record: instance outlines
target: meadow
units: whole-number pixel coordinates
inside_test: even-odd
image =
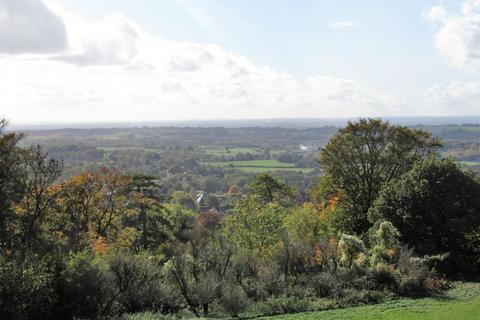
[[[300,168],[296,167],[294,163],[289,163],[281,162],[275,159],[269,159],[265,160],[248,160],[232,161],[210,162],[203,162],[204,165],[207,165],[223,167],[229,167],[237,169],[241,171],[248,172],[272,172],[281,170],[294,171],[298,172],[307,173],[311,172],[315,169],[311,168]]]
[[[225,156],[232,155],[245,154],[249,153],[250,154],[259,154],[263,152],[264,151],[258,148],[242,147],[233,147],[231,148],[227,147],[221,148],[223,147],[220,147],[216,148],[206,148],[202,150],[207,154],[215,155],[220,156],[224,155]]]
[[[480,161],[458,161],[457,163],[463,166],[470,167],[475,167],[480,166]]]

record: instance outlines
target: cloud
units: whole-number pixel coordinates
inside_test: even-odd
[[[455,13],[447,12],[442,6],[435,6],[423,16],[428,20],[434,23],[434,42],[436,47],[447,59],[453,67],[473,72],[480,71],[480,0],[467,0],[462,5],[459,12]]]
[[[447,11],[441,6],[434,6],[429,10],[426,12],[425,12],[422,14],[425,19],[432,22],[435,22],[444,20],[447,15]]]
[[[365,26],[359,23],[352,21],[339,21],[331,23],[328,26],[329,28],[334,30],[337,31],[349,29],[363,29],[366,27]]]
[[[437,85],[430,88],[425,91],[424,96],[428,99],[434,103],[441,104],[478,104],[480,101],[480,82],[476,81],[464,82],[455,81],[447,85]]]
[[[77,34],[73,31],[73,37],[77,37],[76,42],[72,38],[73,43],[71,49],[72,53],[63,55],[55,58],[62,61],[69,62],[82,66],[93,65],[122,65],[130,63],[137,57],[137,46],[141,31],[135,24],[120,13],[114,13],[109,15],[99,22],[87,23],[78,20],[69,27],[73,29],[81,27]]]
[[[65,49],[67,45],[67,39],[65,27],[61,18],[56,15],[47,7],[43,1],[35,0],[0,0],[0,52],[11,54],[42,53],[49,53],[61,51]]]
[[[55,8],[55,12],[63,17],[68,35],[68,48],[53,57],[0,59],[0,95],[2,99],[2,112],[13,121],[46,121],[50,122],[69,121],[130,121],[183,119],[309,117],[385,115],[397,115],[404,101],[394,96],[378,92],[350,79],[344,79],[323,75],[315,75],[305,78],[296,77],[286,72],[264,65],[260,65],[241,55],[231,52],[216,44],[176,41],[147,33],[132,21],[120,13],[115,13],[97,21],[87,21],[61,8]]]
[[[436,85],[429,88],[424,92],[423,97],[426,103],[432,106],[435,110],[440,111],[444,114],[465,115],[467,114],[478,115],[479,111],[478,107],[480,103],[480,81],[468,81],[464,82],[460,81],[455,81],[445,85]]]
[[[314,76],[309,76],[306,80],[307,92],[306,94],[312,105],[324,105],[333,110],[337,110],[342,112],[347,111],[347,114],[352,114],[364,116],[379,114],[380,109],[383,115],[389,115],[398,114],[399,108],[405,107],[406,103],[402,98],[394,95],[381,93],[362,85],[356,81],[348,79],[342,79],[329,76],[318,75]]]

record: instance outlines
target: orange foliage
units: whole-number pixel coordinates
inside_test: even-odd
[[[99,237],[93,242],[92,246],[92,249],[95,254],[107,254],[108,252],[108,248],[103,237]]]

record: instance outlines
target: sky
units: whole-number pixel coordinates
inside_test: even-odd
[[[5,117],[13,123],[53,123],[153,121],[201,119],[251,119],[380,116],[480,116],[480,0],[250,0],[0,0],[0,117]]]

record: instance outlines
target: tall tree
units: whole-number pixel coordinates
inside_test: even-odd
[[[391,222],[400,232],[402,241],[415,249],[419,255],[432,255],[448,253],[450,257],[446,261],[452,269],[443,271],[470,271],[465,269],[476,265],[480,267],[480,184],[476,176],[462,172],[452,161],[430,158],[423,161],[416,163],[413,169],[400,178],[392,181],[382,189],[378,198],[368,213],[372,223],[384,219]]]
[[[254,180],[250,185],[250,189],[249,196],[255,198],[263,205],[272,202],[277,202],[283,204],[291,204],[293,200],[293,192],[291,188],[285,183],[277,179],[266,173],[264,173],[256,176]]]
[[[47,154],[43,152],[41,146],[35,146],[26,150],[23,154],[23,165],[27,176],[23,183],[24,196],[18,203],[16,211],[19,222],[19,227],[21,228],[22,242],[24,246],[31,248],[40,236],[42,225],[47,220],[47,213],[53,209],[55,199],[58,189],[53,185],[61,174],[63,166],[60,161],[49,158]]]
[[[321,149],[320,163],[328,182],[325,192],[338,198],[344,209],[346,223],[341,226],[346,231],[361,234],[367,231],[370,226],[367,217],[367,213],[383,184],[401,175],[410,169],[414,162],[427,156],[435,153],[440,144],[439,140],[432,137],[429,132],[422,130],[393,125],[388,122],[377,119],[361,119],[355,122],[349,122],[347,126],[339,130],[326,146]]]
[[[159,245],[160,241],[166,240],[166,236],[163,231],[162,225],[170,227],[169,221],[163,218],[163,214],[165,209],[162,203],[164,199],[159,192],[159,187],[157,178],[152,176],[141,175],[137,175],[132,178],[131,187],[131,191],[128,196],[128,207],[133,209],[133,214],[126,215],[124,218],[124,226],[131,226],[140,231],[140,236],[136,242],[145,250],[153,248]]]
[[[6,247],[12,238],[8,231],[8,223],[12,218],[12,205],[21,199],[23,192],[23,182],[26,174],[22,165],[22,152],[17,145],[24,135],[12,132],[7,132],[7,128],[8,122],[4,119],[0,119],[0,247]]]

